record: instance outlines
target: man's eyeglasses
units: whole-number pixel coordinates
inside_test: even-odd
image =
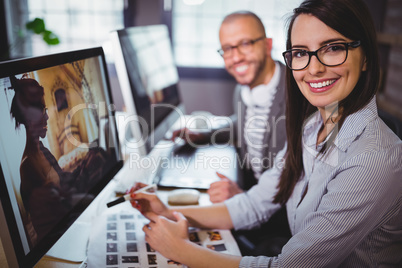
[[[342,64],[346,61],[348,54],[349,47],[353,48],[357,48],[361,45],[361,41],[353,41],[355,42],[345,43],[340,42],[338,43],[331,43],[323,46],[315,51],[308,51],[301,49],[294,49],[288,50],[282,53],[282,54],[287,65],[291,70],[302,70],[308,66],[313,55],[318,59],[320,63],[326,66],[331,67],[337,66]]]
[[[253,44],[257,42],[266,38],[267,37],[263,36],[253,40],[244,40],[239,44],[235,46],[225,46],[218,50],[217,50],[220,55],[224,58],[227,58],[232,56],[233,55],[233,51],[235,48],[239,49],[237,50],[243,54],[246,54],[251,52],[253,48]]]

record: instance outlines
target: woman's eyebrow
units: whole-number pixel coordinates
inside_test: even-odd
[[[319,47],[321,47],[327,44],[337,42],[347,42],[347,40],[343,38],[337,37],[339,38],[333,38],[325,40],[319,43]],[[308,50],[308,46],[304,45],[300,45],[296,44],[291,46],[293,47],[291,48],[295,48]]]
[[[330,43],[341,42],[346,42],[346,39],[342,38],[331,38],[333,39],[329,39],[324,41],[320,43],[320,46],[323,46]]]

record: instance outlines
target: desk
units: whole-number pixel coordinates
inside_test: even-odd
[[[106,203],[114,199],[116,190],[124,191],[130,187],[136,181],[141,181],[145,183],[152,183],[148,179],[153,177],[149,175],[149,170],[144,169],[136,165],[129,166],[127,161],[126,163],[115,177],[94,201],[93,209],[88,208],[87,210],[92,210],[96,213],[88,213],[90,218],[92,218],[99,213],[98,207],[102,207],[102,209],[106,209]],[[65,261],[46,256],[39,261],[35,267],[43,268],[52,267],[80,267],[81,263],[77,263]],[[160,189],[156,192],[163,202],[167,203],[168,193],[171,189]],[[199,203],[201,205],[206,205],[210,204],[209,197],[205,192],[201,192]],[[0,244],[0,263],[1,267],[7,267],[5,256],[2,244]],[[153,150],[150,154],[151,157],[158,157],[159,152],[157,150]]]
[[[40,268],[48,268],[52,267],[65,268],[76,268],[80,267],[81,263],[77,263],[61,260],[46,256],[44,256],[37,264],[35,267]],[[3,246],[0,242],[0,267],[8,267],[5,254],[4,253]],[[162,189],[157,191],[157,194],[161,200],[167,203],[168,194],[170,190],[168,189]],[[199,205],[206,205],[210,204],[209,197],[205,192],[200,194]],[[108,194],[110,198],[106,199],[102,198],[101,202],[107,202],[114,199],[114,195],[109,192]],[[120,178],[119,176],[124,174],[129,171],[123,169],[121,173],[117,174],[116,179]],[[107,186],[113,186],[113,184],[118,185],[113,181]],[[114,187],[109,187],[108,191],[109,190]]]
[[[81,263],[68,262],[68,261],[61,260],[46,256],[44,256],[37,264],[35,267],[40,268],[49,268],[53,267],[62,268],[76,268],[80,267]],[[8,267],[6,260],[5,254],[3,248],[3,246],[0,239],[0,267]],[[199,203],[201,205],[206,205],[210,204],[209,197],[206,193],[201,193]],[[157,194],[161,199],[162,200],[167,203],[167,198],[169,190],[163,189],[165,190],[159,190],[158,189]]]

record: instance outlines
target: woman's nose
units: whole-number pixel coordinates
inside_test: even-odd
[[[310,74],[315,75],[324,71],[325,71],[326,66],[321,63],[316,56],[312,56],[310,60],[310,62],[307,68],[310,73]]]

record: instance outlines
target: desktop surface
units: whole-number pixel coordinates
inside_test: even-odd
[[[77,262],[71,262],[64,260],[56,259],[48,256],[44,256],[37,264],[35,267],[38,268],[48,268],[53,267],[62,268],[76,268],[81,267],[81,263]],[[171,189],[158,189],[157,194],[161,200],[163,200],[166,204],[167,202],[169,193]],[[201,192],[199,201],[199,205],[204,206],[202,205],[207,205],[212,204],[210,203],[208,194]],[[3,247],[0,243],[0,267],[8,267],[7,264],[4,253],[3,248]],[[126,207],[127,204],[122,205]]]
[[[94,215],[86,216],[93,219],[98,216],[107,212],[106,204],[116,198],[115,191],[121,191],[122,188],[128,188],[133,181],[137,179],[142,179],[132,176],[129,178],[128,174],[141,174],[135,165],[129,165],[129,162],[126,162],[122,169],[116,175],[114,179],[109,183],[105,189],[95,201],[93,211]],[[67,268],[74,267],[82,267],[82,262],[73,262],[54,258],[46,255],[34,266],[39,268],[58,267]],[[176,188],[158,188],[157,194],[161,200],[167,204],[170,191]],[[211,204],[208,194],[203,191],[201,191],[198,204],[202,206]],[[0,249],[0,261],[1,267],[7,267],[5,258],[2,246]],[[131,210],[128,202],[115,206],[114,209],[119,211],[119,206],[127,211],[127,206]],[[136,214],[134,208],[131,213]],[[230,232],[225,234],[231,237]],[[235,249],[238,247],[235,244]]]
[[[147,157],[153,159],[154,164],[156,159],[166,159],[158,164],[166,164],[161,166],[159,170],[153,166],[146,168],[132,162],[130,156],[126,160],[125,164],[101,193],[94,204],[93,215],[85,216],[92,219],[102,213],[106,210],[106,203],[112,201],[116,196],[116,192],[120,193],[128,189],[137,181],[149,184],[157,177],[162,178],[161,182],[162,186],[159,186],[157,193],[161,200],[168,204],[168,195],[170,191],[179,188],[197,188],[201,190],[199,205],[207,205],[211,204],[208,194],[204,190],[208,188],[204,186],[199,187],[188,185],[181,180],[189,179],[194,181],[204,178],[207,182],[206,186],[212,181],[219,180],[215,172],[219,172],[225,175],[231,179],[237,180],[237,161],[235,147],[228,145],[205,145],[198,148],[194,148],[186,145],[178,148],[156,146]],[[81,262],[72,262],[59,259],[47,255],[39,261],[35,267],[81,267]],[[173,178],[181,182],[175,185]],[[165,185],[163,185],[163,178],[167,179]],[[141,159],[135,158],[138,162]],[[1,261],[5,262],[4,257]],[[8,267],[2,265],[0,267]]]

